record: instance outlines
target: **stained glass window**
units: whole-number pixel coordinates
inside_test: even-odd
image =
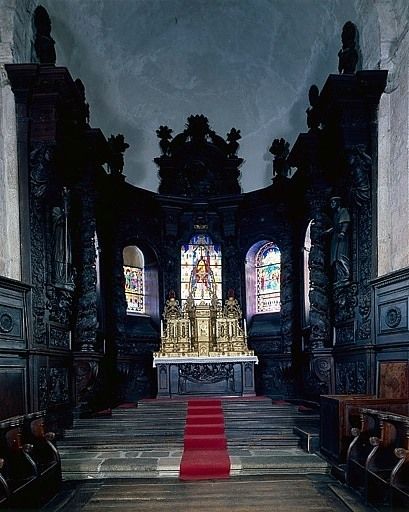
[[[260,248],[256,255],[255,261],[256,265],[257,298],[256,313],[275,312],[280,312],[280,276],[281,258],[280,251],[276,244],[272,242],[268,242]]]
[[[124,260],[124,264],[123,268],[125,280],[125,295],[127,303],[127,313],[145,313],[144,300],[144,260],[142,252],[135,246],[128,246],[123,250]]]
[[[222,270],[221,247],[219,244],[214,244],[208,235],[199,234],[192,237],[188,244],[183,245],[181,249],[181,293],[182,305],[187,298],[191,289],[195,302],[202,302],[209,303],[214,292],[217,298],[222,299]]]

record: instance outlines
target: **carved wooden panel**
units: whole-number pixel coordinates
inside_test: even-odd
[[[26,333],[25,310],[25,288],[17,283],[0,278],[0,349],[22,349],[26,348]]]
[[[378,394],[379,398],[409,398],[409,361],[394,361],[392,362],[379,362],[379,377]]]
[[[57,324],[50,322],[47,326],[47,337],[49,349],[50,348],[69,350],[71,347],[71,331],[64,328]]]
[[[368,372],[367,362],[365,358],[360,359],[342,360],[336,362],[336,384],[335,389],[337,394],[364,394],[367,392],[368,384],[367,382]]]
[[[25,366],[20,366],[12,364],[5,364],[0,361],[0,420],[13,416],[26,413],[27,412],[26,403],[26,370]]]
[[[375,311],[375,341],[377,345],[397,343],[403,347],[409,345],[408,339],[409,325],[409,273],[407,269],[403,270],[377,279],[374,286],[376,310]]]
[[[382,334],[399,330],[408,330],[408,298],[401,300],[379,305],[379,333]]]

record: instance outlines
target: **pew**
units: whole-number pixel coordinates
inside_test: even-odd
[[[0,508],[17,507],[23,506],[33,508],[38,507],[57,492],[61,481],[61,466],[59,454],[52,442],[54,435],[46,431],[45,422],[45,410],[35,413],[11,418],[0,422]]]
[[[387,505],[392,505],[396,507],[409,506],[409,415],[402,415],[387,411],[369,408],[360,408],[360,427],[352,429],[353,439],[348,449],[346,478],[348,485],[360,490],[366,501],[374,504]]]
[[[337,465],[342,465],[346,463],[347,453],[348,448],[353,438],[351,431],[352,428],[359,428],[360,424],[360,418],[359,409],[362,407],[368,407],[374,409],[384,409],[398,414],[407,415],[409,412],[407,399],[400,398],[396,399],[384,398],[378,398],[374,395],[321,395],[321,418],[320,447],[321,453],[327,457],[331,462]]]

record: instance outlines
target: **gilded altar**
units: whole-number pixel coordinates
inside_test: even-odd
[[[246,324],[237,300],[231,292],[224,305],[213,295],[210,301],[195,301],[189,296],[182,308],[172,292],[166,302],[161,325],[161,341],[160,350],[154,354],[154,365],[157,369],[158,381],[158,396],[166,396],[192,394],[254,395],[254,366],[259,361],[252,350],[248,350]]]
[[[170,296],[166,303],[161,326],[161,344],[160,351],[154,354],[154,358],[163,357],[201,357],[236,356],[241,355],[254,356],[254,352],[247,348],[247,337],[245,320],[242,320],[242,314],[237,300],[231,295],[225,302],[224,307],[220,306],[220,301],[214,299],[209,303],[202,301],[197,304],[192,300],[188,299],[182,309],[174,296]]]

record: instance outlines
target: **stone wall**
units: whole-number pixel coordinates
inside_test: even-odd
[[[378,148],[378,190],[377,199],[378,221],[378,276],[409,266],[409,253],[407,249],[409,244],[409,118],[408,90],[409,84],[409,5],[406,0],[361,0],[356,2],[360,18],[358,25],[362,27],[360,42],[363,58],[363,67],[367,69],[389,69],[388,85],[379,107]]]
[[[0,177],[0,224],[2,228],[2,242],[0,246],[0,275],[19,280],[21,275],[20,230],[21,222],[24,222],[24,218],[20,219],[19,204],[19,196],[15,109],[14,96],[11,90],[4,67],[5,63],[31,62],[31,41],[32,37],[31,22],[32,13],[37,3],[35,0],[0,0]]]

